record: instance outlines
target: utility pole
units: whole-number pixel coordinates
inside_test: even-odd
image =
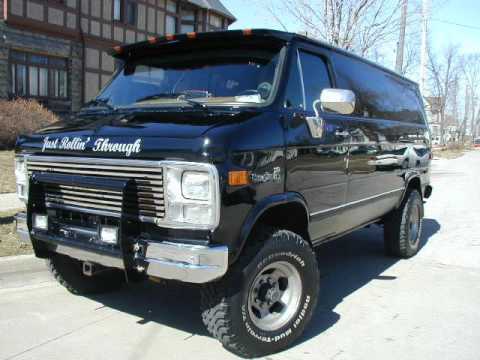
[[[397,48],[396,61],[395,69],[398,73],[402,73],[404,56],[405,38],[406,24],[407,14],[408,0],[402,0],[402,7],[400,23],[400,31],[399,40],[397,44]]]
[[[428,46],[428,26],[430,7],[430,0],[423,0],[422,5],[422,28],[421,55],[420,76],[419,87],[422,94],[424,96],[426,81],[427,81],[428,51],[427,52]]]

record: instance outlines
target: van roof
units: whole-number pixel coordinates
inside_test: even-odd
[[[183,34],[168,35],[159,37],[150,37],[145,41],[119,46],[115,46],[112,50],[111,55],[120,59],[125,59],[137,53],[141,53],[144,49],[163,48],[172,45],[196,40],[201,41],[246,39],[248,38],[269,40],[281,42],[289,42],[296,40],[307,42],[336,52],[358,60],[406,81],[418,87],[418,84],[410,79],[394,71],[383,66],[361,57],[353,53],[328,44],[324,42],[299,34],[275,30],[265,29],[246,29],[244,30],[231,30],[211,32],[195,32]]]

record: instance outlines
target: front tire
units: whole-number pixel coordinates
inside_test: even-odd
[[[315,254],[308,243],[300,236],[290,231],[274,229],[262,229],[254,239],[250,239],[253,243],[243,253],[240,259],[220,281],[206,285],[202,292],[202,317],[207,330],[222,343],[225,348],[234,353],[243,357],[258,357],[277,352],[286,348],[300,336],[313,315],[317,302],[319,286],[319,272]]]
[[[424,211],[422,198],[420,194],[417,190],[412,189],[406,195],[400,207],[389,214],[386,218],[384,224],[384,240],[386,255],[404,258],[410,258],[418,253],[420,246],[420,241],[422,230],[422,223]]]
[[[93,276],[87,276],[83,274],[82,267],[82,262],[64,255],[58,254],[52,254],[46,261],[48,269],[56,280],[70,292],[77,295],[95,294],[113,291],[118,289],[125,283],[125,277],[123,271],[116,269],[109,269]]]

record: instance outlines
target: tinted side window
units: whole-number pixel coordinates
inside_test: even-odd
[[[406,81],[371,65],[349,57],[339,54],[333,54],[333,58],[337,75],[338,87],[353,90],[357,98],[357,105],[355,111],[355,115],[366,117],[416,123],[423,123],[422,118],[422,113],[421,102],[418,98],[416,90],[414,86]]]
[[[327,67],[325,61],[320,57],[306,52],[300,51],[299,54],[305,92],[306,110],[313,111],[313,103],[317,100],[319,100],[321,91],[325,88],[330,88],[331,86],[330,80]]]
[[[289,78],[287,83],[287,87],[285,101],[285,107],[290,108],[304,108],[304,102],[302,84],[298,64],[298,60],[296,57],[290,70]]]

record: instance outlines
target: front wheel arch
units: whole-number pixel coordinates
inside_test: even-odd
[[[232,262],[236,261],[242,252],[250,237],[256,230],[257,226],[268,226],[280,228],[294,232],[303,237],[307,242],[311,243],[310,237],[308,229],[309,225],[309,214],[307,204],[300,194],[293,192],[286,192],[288,193],[277,194],[267,197],[260,201],[255,206],[249,213],[242,226],[238,242],[238,249]]]

